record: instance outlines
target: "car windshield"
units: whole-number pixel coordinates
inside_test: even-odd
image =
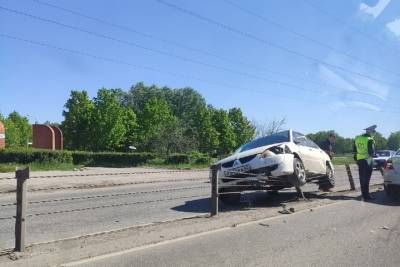
[[[376,154],[378,157],[389,157],[390,156],[390,152],[388,151],[377,151]]]
[[[242,152],[256,148],[277,143],[288,142],[289,142],[290,138],[289,137],[289,131],[285,131],[256,139],[246,144],[245,144],[238,149],[237,152]]]

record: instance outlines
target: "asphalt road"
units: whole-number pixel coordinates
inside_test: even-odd
[[[208,171],[202,172],[192,172],[157,174],[147,174],[108,176],[69,177],[65,178],[41,178],[29,180],[29,188],[34,189],[64,185],[68,182],[75,181],[72,185],[77,186],[92,184],[104,186],[99,188],[94,187],[85,189],[76,188],[72,189],[56,189],[40,191],[28,192],[28,200],[32,203],[28,204],[27,231],[27,244],[43,242],[67,238],[139,225],[200,215],[209,213],[210,184],[208,182]],[[11,205],[15,200],[15,193],[0,193],[0,250],[14,247],[14,224],[15,206]],[[345,172],[338,169],[336,176],[337,190],[349,189],[349,184]],[[146,183],[130,184],[119,186],[112,185],[115,181],[124,183],[128,182],[143,181]],[[306,192],[314,192],[318,189],[315,184],[304,186]],[[382,179],[376,171],[372,183],[381,183]],[[254,194],[246,194],[243,199],[248,201],[257,196]],[[11,187],[10,180],[5,180],[7,188]],[[172,181],[162,183],[163,179]]]
[[[377,192],[375,203],[366,203],[356,199],[337,202],[312,210],[306,210],[288,215],[284,215],[265,220],[209,232],[183,239],[168,241],[163,243],[98,257],[68,265],[67,266],[222,266],[400,266],[400,214],[399,203],[393,203],[388,200],[383,192]]]

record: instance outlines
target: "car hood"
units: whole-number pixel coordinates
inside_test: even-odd
[[[276,146],[278,146],[288,143],[286,142],[284,143],[280,143],[264,146],[256,148],[242,152],[236,153],[217,162],[214,164],[221,164],[234,160],[242,158],[248,156],[262,153],[264,151],[269,148]]]

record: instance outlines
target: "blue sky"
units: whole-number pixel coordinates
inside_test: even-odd
[[[97,22],[30,0],[0,0],[0,48],[0,113],[7,114],[14,110],[29,117],[32,122],[62,121],[62,110],[71,90],[87,90],[93,98],[100,87],[128,89],[137,82],[177,88],[189,86],[199,91],[214,106],[223,108],[240,107],[248,118],[261,120],[286,117],[288,127],[305,133],[333,129],[347,137],[354,136],[371,124],[378,124],[378,130],[386,136],[400,128],[400,1],[391,0],[269,0],[240,1],[236,0],[163,0],[229,27],[224,28],[197,18],[154,0],[117,1],[93,0],[39,0],[128,28],[130,31]],[[124,62],[118,63],[62,51],[8,38],[3,35],[20,38]],[[103,38],[4,10],[6,8],[100,34]],[[138,65],[158,70],[154,71],[132,65]],[[146,38],[143,33],[157,38]],[[243,11],[248,9],[252,14]]]

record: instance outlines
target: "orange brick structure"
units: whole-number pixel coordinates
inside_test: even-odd
[[[55,150],[55,135],[53,129],[49,126],[47,125],[36,124],[32,125],[32,130],[33,138],[32,147],[35,148],[46,149]]]
[[[4,149],[5,147],[5,128],[2,122],[0,122],[0,149]]]
[[[56,126],[50,126],[54,132],[55,142],[55,150],[63,150],[63,136],[62,132],[60,128]]]
[[[55,150],[62,150],[63,148],[63,135],[61,129],[55,126],[44,125],[40,124],[36,124],[32,125],[32,132],[33,138],[32,147],[35,148]]]

